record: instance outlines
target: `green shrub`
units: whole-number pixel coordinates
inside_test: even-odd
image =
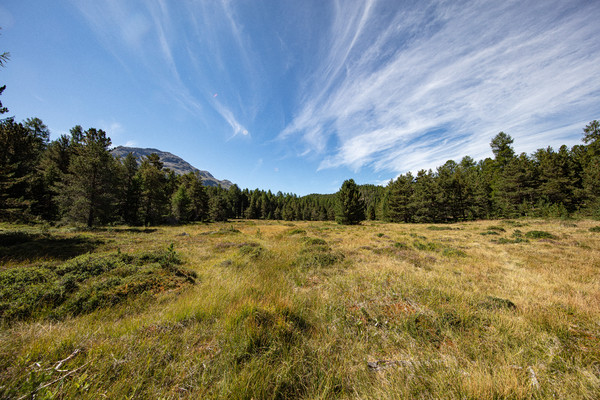
[[[593,232],[600,232],[600,226],[596,226],[588,229],[590,230],[588,231]]]
[[[122,254],[98,255],[88,254],[74,258],[58,265],[45,265],[10,268],[0,272],[0,320],[10,323],[15,320],[50,317],[59,319],[69,315],[87,313],[99,308],[113,306],[125,300],[146,292],[157,292],[195,282],[196,274],[180,267],[181,261],[171,245],[166,251],[133,255]]]
[[[439,244],[432,242],[422,242],[416,239],[413,243],[413,247],[418,250],[425,251],[436,251],[440,250],[441,246]]]
[[[319,238],[312,238],[304,238],[305,248],[301,250],[295,264],[305,268],[319,268],[331,266],[344,258],[343,254],[336,252],[332,252],[326,241]]]
[[[239,254],[243,256],[248,256],[251,258],[257,258],[264,254],[265,250],[264,248],[257,243],[247,243],[245,244],[239,248]]]
[[[329,251],[321,249],[317,249],[313,250],[307,250],[301,251],[300,255],[296,261],[296,265],[306,268],[318,268],[327,267],[332,265],[344,259],[343,254]]]
[[[525,237],[535,239],[556,239],[558,238],[554,235],[550,233],[545,231],[541,231],[533,230],[534,231],[530,231],[525,234]]]
[[[464,251],[457,249],[449,247],[445,248],[444,249],[442,252],[443,255],[449,257],[466,257],[467,255]]]

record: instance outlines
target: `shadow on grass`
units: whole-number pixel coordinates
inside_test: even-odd
[[[88,232],[105,232],[128,233],[153,233],[159,230],[155,228],[133,227],[124,228],[116,227],[94,227],[90,228],[80,227],[72,230],[74,232],[79,232],[83,233]]]
[[[38,259],[43,258],[61,260],[66,260],[92,251],[102,244],[102,240],[81,236],[69,238],[56,237],[35,233],[31,233],[20,231],[10,231],[6,232],[0,232],[0,261],[13,260],[21,261]]]

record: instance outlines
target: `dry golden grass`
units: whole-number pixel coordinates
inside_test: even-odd
[[[588,230],[600,224],[595,221],[520,220],[516,221],[483,221],[445,225],[415,225],[368,222],[356,227],[317,222],[244,221],[144,229],[111,228],[89,232],[49,231],[52,238],[88,238],[95,253],[131,253],[165,249],[172,243],[187,268],[199,274],[195,284],[132,300],[117,306],[62,320],[4,321],[0,334],[0,398],[17,398],[35,393],[40,398],[347,398],[516,399],[527,398],[600,399],[600,233]],[[31,257],[3,255],[2,268],[60,262],[37,249]],[[553,238],[527,238],[531,231],[549,232]],[[57,368],[56,363],[71,356]]]

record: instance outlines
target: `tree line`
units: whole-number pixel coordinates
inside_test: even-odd
[[[513,138],[501,131],[490,143],[494,157],[476,162],[468,155],[458,163],[451,160],[434,170],[421,170],[415,175],[407,172],[388,184],[381,210],[384,219],[399,222],[449,222],[465,220],[496,218],[511,218],[524,216],[545,217],[566,217],[575,213],[600,217],[600,125],[595,119],[583,129],[583,145],[576,145],[569,149],[565,144],[556,151],[550,147],[538,150],[530,155],[523,153],[516,155],[512,146]]]
[[[0,219],[11,221],[41,221],[79,223],[89,226],[111,224],[150,225],[199,221],[220,221],[239,218],[285,220],[334,220],[346,224],[357,223],[365,219],[398,222],[447,222],[491,218],[510,218],[524,216],[563,217],[576,213],[600,216],[600,124],[594,120],[583,129],[583,144],[569,148],[563,145],[556,151],[551,148],[539,149],[531,155],[514,153],[511,136],[501,132],[493,138],[490,144],[494,156],[477,162],[467,155],[458,163],[451,159],[435,170],[421,170],[414,175],[410,172],[390,181],[386,187],[371,185],[358,185],[352,180],[346,180],[338,193],[326,195],[314,194],[300,197],[289,193],[242,189],[235,185],[228,188],[203,186],[198,173],[178,175],[163,166],[158,155],[152,154],[138,161],[131,153],[123,158],[114,158],[110,153],[111,141],[104,131],[93,128],[85,130],[79,125],[71,129],[70,133],[50,142],[50,131],[39,118],[31,118],[19,123],[12,118],[0,120]]]
[[[85,130],[79,125],[72,128],[69,135],[63,135],[56,140],[49,141],[50,131],[40,119],[30,118],[17,124],[12,117],[0,120],[0,219],[7,221],[40,221],[79,223],[89,226],[111,224],[152,225],[167,223],[184,223],[194,221],[221,221],[234,218],[301,220],[321,220],[334,219],[335,195],[312,195],[300,197],[279,192],[273,195],[272,191],[240,189],[236,184],[227,189],[203,186],[201,177],[196,173],[178,175],[165,167],[156,153],[138,160],[131,154],[123,158],[115,158],[110,153],[111,141],[103,130],[92,128]]]

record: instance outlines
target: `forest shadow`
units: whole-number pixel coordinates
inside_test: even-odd
[[[144,233],[146,234],[155,232],[159,229],[154,228],[134,227],[121,228],[109,227],[95,227],[91,228],[80,228],[75,231],[80,232],[100,232],[131,233]]]
[[[0,261],[5,261],[12,260],[21,261],[32,260],[42,258],[60,260],[66,260],[94,250],[100,245],[104,243],[102,240],[81,236],[69,238],[55,237],[37,233],[32,233],[21,231],[5,231],[0,233]]]

